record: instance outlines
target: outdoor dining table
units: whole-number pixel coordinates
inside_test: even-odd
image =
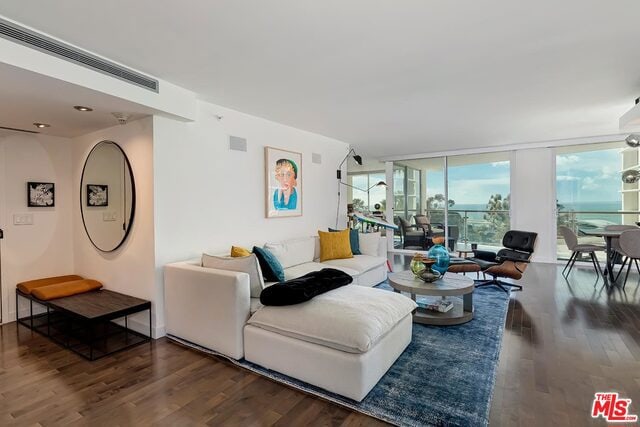
[[[608,275],[612,284],[614,284],[615,280],[613,272],[614,263],[616,258],[615,254],[612,248],[612,240],[619,237],[625,230],[593,230],[589,231],[583,231],[583,234],[591,236],[603,237],[605,241],[606,247],[606,267],[604,273],[605,282]]]

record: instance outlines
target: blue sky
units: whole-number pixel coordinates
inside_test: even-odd
[[[558,155],[557,160],[557,198],[560,203],[587,202],[621,202],[621,195],[618,191],[622,188],[620,175],[621,161],[620,149],[610,149]]]
[[[558,155],[556,168],[557,182],[557,197],[560,204],[567,204],[581,202],[591,203],[596,202],[621,202],[621,183],[620,179],[621,159],[620,148],[579,152]],[[505,197],[510,193],[510,165],[508,161],[488,163],[449,167],[449,198],[454,200],[457,205],[486,205],[491,195],[498,193]],[[442,171],[427,171],[427,196],[444,193],[444,175]],[[384,188],[374,188],[371,192],[372,203],[385,197]],[[366,189],[366,178],[355,177],[354,184]],[[354,196],[366,199],[366,193],[362,195],[355,191]]]
[[[455,201],[457,205],[479,204],[486,205],[492,195],[497,193],[505,197],[510,193],[510,167],[508,161],[489,163],[449,167],[449,198]],[[429,196],[444,192],[443,172],[428,172],[427,177],[427,192]]]
[[[620,173],[621,165],[620,148],[604,150],[590,151],[558,155],[556,168],[557,180],[557,196],[560,203],[591,202],[621,202],[621,196],[619,192],[621,188]],[[449,168],[449,198],[454,200],[457,205],[464,204],[486,204],[492,194],[498,193],[505,197],[510,191],[510,181],[509,176],[510,170],[509,161],[479,164],[453,167]],[[443,172],[427,172],[428,195],[444,193]]]

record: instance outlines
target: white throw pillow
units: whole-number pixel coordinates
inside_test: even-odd
[[[250,292],[252,298],[259,298],[261,291],[265,288],[262,274],[258,260],[254,254],[244,257],[222,257],[203,254],[202,257],[202,267],[219,269],[227,271],[242,272],[249,274],[250,280]]]
[[[280,242],[270,243],[265,243],[264,248],[270,251],[276,257],[283,267],[285,269],[298,265],[310,262],[313,262],[315,249],[315,239],[312,237],[308,237],[304,238],[292,239]]]
[[[378,251],[379,244],[381,236],[380,232],[376,232],[372,233],[359,233],[359,241],[360,251],[362,255],[379,256]]]

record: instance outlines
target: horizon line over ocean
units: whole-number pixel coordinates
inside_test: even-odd
[[[603,211],[612,213],[582,213],[576,214],[578,219],[588,219],[592,220],[596,219],[603,220],[613,223],[621,223],[622,215],[618,212],[622,207],[622,200],[616,201],[600,201],[570,202],[558,202],[564,208],[560,210],[560,214],[575,211],[581,212],[584,211]],[[475,211],[483,211],[487,210],[487,204],[456,204],[448,209],[451,211],[462,211],[466,210]],[[482,220],[484,216],[484,212],[469,212],[467,216],[472,220]]]

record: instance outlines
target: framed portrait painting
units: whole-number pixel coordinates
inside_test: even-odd
[[[303,194],[302,183],[302,155],[301,153],[270,147],[265,147],[265,171],[266,177],[265,182],[266,218],[302,216],[302,198]]]

